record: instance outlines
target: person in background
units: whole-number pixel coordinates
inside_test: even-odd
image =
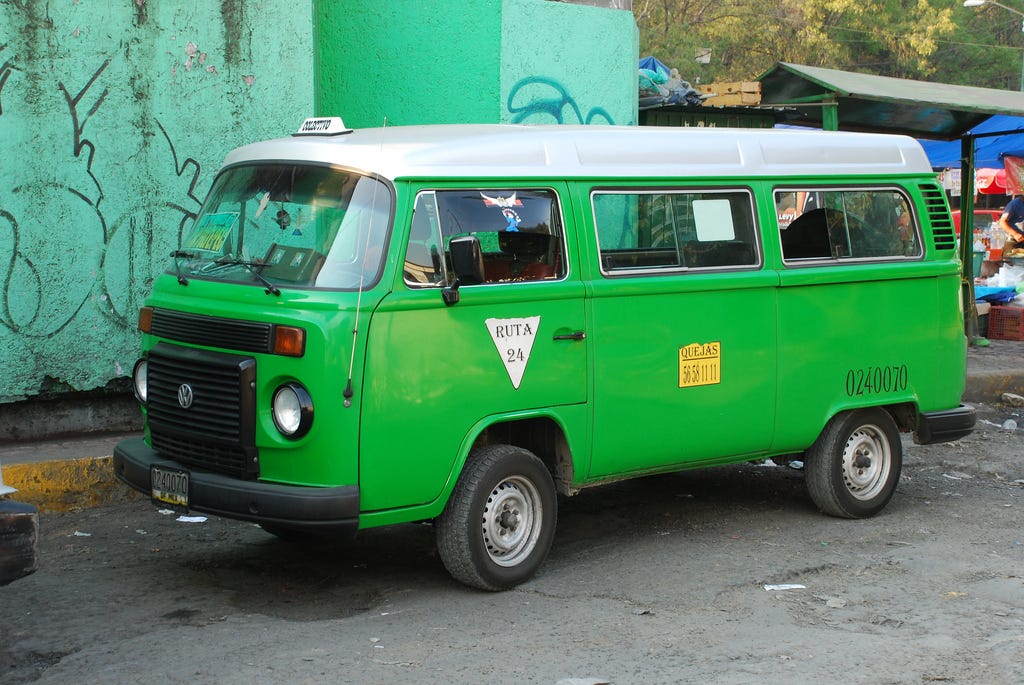
[[[1003,213],[998,221],[999,228],[1007,235],[1007,239],[1003,246],[1003,254],[1004,258],[1008,257],[1014,249],[1024,246],[1024,230],[1020,227],[1024,221],[1024,195],[1016,194],[1006,206]]]

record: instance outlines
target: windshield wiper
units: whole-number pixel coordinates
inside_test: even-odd
[[[262,275],[261,270],[267,266],[262,262],[256,262],[227,258],[220,258],[213,263],[218,266],[243,266],[265,286],[265,293],[280,296],[281,291],[277,286]]]
[[[250,272],[266,286],[265,291],[268,294],[272,294],[276,296],[280,296],[281,290],[264,276],[262,275],[261,271],[266,265],[262,263],[241,262]]]
[[[190,283],[182,271],[179,258],[195,259],[201,256],[196,253],[183,250],[176,250],[171,253],[172,258],[174,258],[174,262],[177,274],[178,283],[186,287]]]

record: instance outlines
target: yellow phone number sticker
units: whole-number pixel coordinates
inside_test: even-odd
[[[721,380],[721,343],[718,341],[706,343],[695,343],[679,348],[679,388],[719,384]]]

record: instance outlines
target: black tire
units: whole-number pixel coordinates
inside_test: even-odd
[[[39,542],[39,512],[35,506],[12,500],[0,499],[0,587],[35,572],[38,568],[40,559]]]
[[[451,497],[436,523],[437,548],[444,565],[453,578],[471,587],[491,591],[504,590],[525,582],[534,575],[548,554],[554,535],[557,517],[556,493],[551,476],[543,462],[527,450],[512,445],[488,445],[474,450],[459,477]]]
[[[886,410],[871,408],[840,413],[828,422],[817,440],[805,453],[805,482],[811,498],[822,512],[834,516],[848,518],[862,518],[872,516],[884,508],[893,495],[899,481],[902,464],[902,446],[896,424]]]

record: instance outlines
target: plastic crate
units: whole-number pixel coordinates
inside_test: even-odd
[[[1024,340],[1024,308],[1004,306],[992,306],[989,313],[988,330],[987,337],[994,339],[1007,340]]]

